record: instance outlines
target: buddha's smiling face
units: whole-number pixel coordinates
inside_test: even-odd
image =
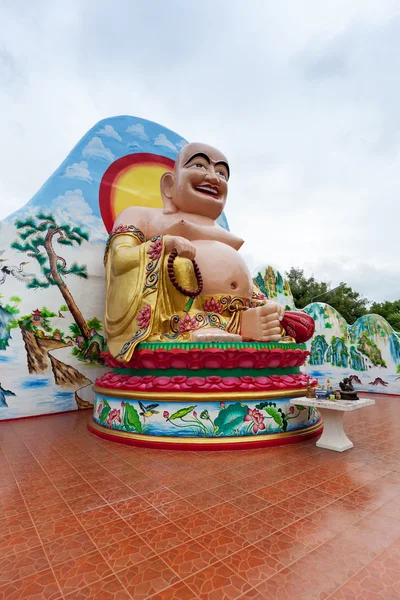
[[[226,202],[229,174],[229,168],[227,160],[221,152],[209,146],[203,144],[193,143],[183,148],[178,157],[176,163],[175,170],[166,186],[162,186],[163,198],[166,193],[178,210],[217,219],[223,211]]]

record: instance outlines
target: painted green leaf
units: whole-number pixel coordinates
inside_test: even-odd
[[[283,425],[282,417],[278,410],[274,407],[270,406],[271,407],[265,407],[264,409],[274,420],[281,428]]]
[[[111,407],[106,405],[105,405],[102,410],[99,418],[100,424],[104,424],[106,422],[108,415],[111,410]]]
[[[266,402],[262,402],[256,405],[256,409],[261,410],[262,410],[266,407],[273,406],[275,404],[276,406],[276,403],[274,403],[270,401],[264,401]]]
[[[131,429],[135,429],[138,433],[142,433],[142,425],[138,413],[135,408],[128,403],[125,404],[124,424],[127,430]]]
[[[106,398],[102,397],[101,400],[101,401],[104,405],[105,406],[109,407],[111,408],[109,403]]]
[[[215,428],[217,435],[230,435],[242,425],[245,416],[248,412],[248,407],[238,402],[221,410],[214,422]]]
[[[301,405],[296,405],[294,406],[298,409],[297,410],[303,411],[301,410],[305,410],[305,407]]]
[[[195,406],[191,406],[189,407],[183,408],[172,414],[169,418],[171,420],[177,419],[181,418],[185,416],[191,412],[196,408],[196,404]]]

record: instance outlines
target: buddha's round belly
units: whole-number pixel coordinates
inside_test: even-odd
[[[203,288],[202,295],[228,294],[248,298],[252,297],[253,284],[250,272],[243,258],[238,252],[228,245],[215,241],[192,241],[196,249],[196,260],[203,278]]]

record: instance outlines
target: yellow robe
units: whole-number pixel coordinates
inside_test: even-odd
[[[192,331],[205,327],[216,327],[235,333],[240,333],[241,311],[251,306],[250,300],[223,295],[211,297],[197,296],[188,312],[184,310],[188,299],[175,288],[169,278],[167,267],[168,257],[165,251],[165,245],[162,235],[147,241],[142,231],[133,226],[118,226],[111,234],[106,246],[105,258],[107,289],[105,315],[105,332],[109,351],[119,362],[129,362],[138,343],[145,341],[190,341]],[[198,287],[192,263],[189,259],[177,257],[174,264],[175,275],[180,284],[187,289],[193,290]]]

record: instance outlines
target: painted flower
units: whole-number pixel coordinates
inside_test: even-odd
[[[225,408],[225,402],[221,401],[220,404],[220,408],[223,409]]]
[[[178,329],[180,334],[185,334],[183,333],[189,332],[199,327],[199,323],[194,316],[192,319],[189,314],[190,313],[186,313],[185,317],[180,319],[178,325]]]
[[[220,302],[215,300],[213,297],[205,302],[203,307],[205,312],[215,313],[218,314],[222,314],[224,311],[224,309]]]
[[[125,233],[129,232],[129,226],[123,224],[119,224],[116,228],[113,229],[112,234],[114,235],[118,234]]]
[[[264,422],[264,418],[265,418],[262,414],[258,409],[253,409],[249,408],[248,411],[247,415],[244,417],[244,421],[253,422],[253,429],[252,429],[254,434],[257,434],[259,430],[265,430],[266,427]]]
[[[295,412],[295,408],[294,406],[290,406],[289,411],[290,414],[293,414]]]
[[[103,403],[101,403],[99,405],[98,404],[97,413],[100,418],[101,413],[103,409]]]
[[[163,413],[163,417],[166,419],[170,418],[169,417],[169,413],[168,411],[164,411]]]
[[[160,257],[162,253],[162,247],[163,249],[162,242],[162,237],[158,237],[152,244],[150,248],[147,253],[152,260],[158,260]]]
[[[107,422],[107,424],[110,428],[116,422],[117,422],[121,423],[121,419],[120,410],[115,409],[111,409],[108,415]]]
[[[149,325],[151,316],[151,307],[147,305],[142,308],[137,317],[137,321],[139,325],[142,329],[147,329]]]
[[[193,411],[193,415],[196,419],[197,415],[197,412],[195,411]]]

